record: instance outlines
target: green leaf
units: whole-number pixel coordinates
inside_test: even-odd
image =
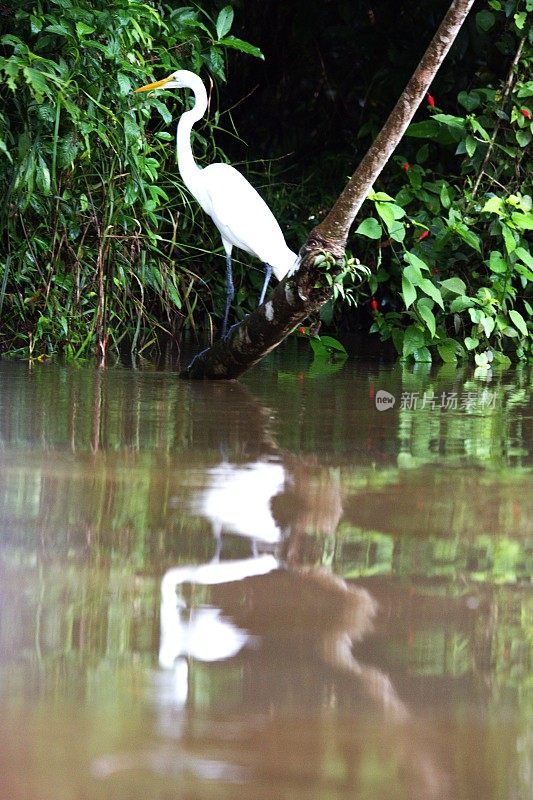
[[[172,114],[171,113],[166,105],[155,97],[151,98],[151,103],[161,116],[165,124],[171,124],[173,120]]]
[[[395,241],[400,243],[404,241],[406,234],[406,229],[403,223],[399,221],[395,221],[390,227],[388,231],[391,239]]]
[[[234,36],[230,36],[219,40],[218,44],[226,46],[248,54],[264,60],[264,56],[260,49],[253,45]]]
[[[527,13],[526,11],[522,11],[520,12],[515,14],[514,17],[515,22],[516,26],[519,30],[523,29],[527,19]]]
[[[417,350],[425,345],[425,337],[423,332],[416,325],[411,325],[405,330],[404,334],[402,352],[403,357],[406,358],[411,355]]]
[[[370,217],[362,221],[356,230],[355,233],[371,239],[379,239],[382,235],[382,228],[378,221],[374,218]]]
[[[95,28],[84,23],[84,22],[76,21],[76,30],[79,37],[81,38],[86,35],[89,35],[95,32]]]
[[[319,337],[322,344],[327,348],[332,351],[338,352],[348,356],[347,350],[341,342],[335,338],[327,335],[323,335]]]
[[[395,199],[397,204],[401,205],[402,207],[408,205],[413,199],[413,195],[409,187],[405,186],[397,194]]]
[[[519,335],[515,328],[511,327],[512,326],[508,326],[503,329],[502,334],[510,338],[518,338]]]
[[[417,362],[428,363],[432,363],[432,358],[431,354],[429,350],[425,345],[415,350],[413,353],[414,360]]]
[[[435,120],[435,114],[431,119],[413,123],[408,126],[405,135],[408,136],[436,141],[444,145],[453,143],[457,141],[457,135],[452,134],[451,129],[438,124]],[[410,173],[410,180],[413,178]]]
[[[432,119],[448,127],[457,129],[464,130],[465,126],[465,120],[463,117],[459,117],[452,115],[439,113],[433,115]]]
[[[521,230],[533,230],[533,214],[529,213],[526,214],[518,212],[514,212],[511,216],[512,222]]]
[[[386,207],[394,219],[397,220],[402,219],[406,214],[405,210],[394,202],[390,202],[386,203],[379,203],[375,206],[379,205],[382,207]]]
[[[510,367],[512,363],[510,358],[504,354],[498,351],[494,351],[493,355],[494,357],[494,362],[505,368]]]
[[[388,207],[389,204],[385,203],[375,202],[376,210],[381,218],[385,223],[387,229],[392,222],[393,224],[395,220],[392,213]]]
[[[486,142],[490,142],[491,138],[489,134],[485,129],[478,121],[475,117],[470,117],[469,120],[473,130],[480,135],[482,139]]]
[[[65,26],[58,23],[48,25],[45,29],[45,31],[51,32],[59,35],[69,37],[72,35],[70,31]]]
[[[471,92],[461,91],[458,95],[458,101],[468,112],[472,112],[481,105],[481,100],[479,94],[476,92]]]
[[[51,188],[51,178],[49,169],[43,157],[39,154],[38,159],[36,173],[36,183],[39,190],[45,195],[49,195]]]
[[[129,94],[132,90],[132,85],[128,76],[121,72],[118,72],[116,76],[120,94],[124,96]]]
[[[216,46],[212,46],[209,50],[207,59],[211,70],[220,80],[225,81],[225,62],[223,54],[220,48]]]
[[[477,27],[483,32],[487,32],[492,29],[494,25],[496,20],[495,15],[491,12],[487,10],[482,10],[476,14],[475,19]]]
[[[217,33],[219,40],[228,34],[232,26],[234,17],[234,9],[230,6],[225,6],[220,12],[217,18],[216,25]]]
[[[27,83],[32,91],[37,97],[41,97],[50,93],[50,87],[46,79],[44,74],[31,67],[23,67],[23,73]]]
[[[467,244],[479,253],[481,253],[481,248],[480,241],[479,237],[470,230],[467,226],[462,223],[457,223],[452,226],[452,230],[458,234]]]
[[[493,332],[495,325],[495,321],[493,317],[484,316],[481,320],[481,324],[484,330],[487,340]]]
[[[532,139],[532,135],[529,129],[516,130],[516,140],[519,145],[523,148],[528,146]]]
[[[136,121],[131,118],[127,113],[124,118],[124,131],[126,140],[136,140],[141,136],[141,131]]]
[[[509,315],[515,325],[522,334],[523,336],[527,336],[528,332],[527,325],[522,315],[518,311],[514,310],[509,311]]]
[[[405,239],[405,226],[398,220],[405,216],[405,211],[399,206],[392,202],[376,202],[376,209],[379,215],[385,223],[388,233],[393,240],[401,242]]]
[[[533,282],[533,271],[529,269],[529,268],[518,262],[514,266],[514,270],[520,275],[524,277],[528,281]]]
[[[337,347],[332,347],[323,340],[333,337],[326,337],[314,336],[309,339],[309,342],[313,351],[315,358],[324,359],[329,359],[332,354],[338,352],[343,356],[347,356],[346,352],[338,342],[334,339],[331,340],[338,343],[342,349],[339,350]]]
[[[447,340],[437,345],[437,349],[442,360],[446,363],[454,363],[457,359],[457,347],[456,343],[452,340]]]
[[[43,20],[34,16],[35,15],[30,15],[31,29],[31,33],[34,34],[38,33],[42,30],[43,24]]]
[[[419,287],[424,293],[430,297],[444,310],[444,302],[440,290],[433,284],[431,280],[424,278],[420,283]]]
[[[469,157],[472,157],[475,153],[478,144],[475,138],[469,135],[465,139],[465,145],[466,151]]]
[[[518,90],[516,97],[521,98],[533,96],[533,79],[524,83]]]
[[[475,337],[465,337],[464,342],[466,348],[470,351],[476,348],[479,344],[479,339]]]
[[[443,183],[440,190],[440,201],[444,209],[450,208],[451,204],[451,199],[448,185],[445,183]]]
[[[473,300],[469,297],[463,295],[457,297],[451,302],[450,307],[450,313],[460,313],[469,308],[473,307],[475,304]]]
[[[407,310],[416,299],[417,295],[416,289],[404,272],[402,276],[402,294]]]
[[[493,196],[488,199],[481,210],[484,212],[495,213],[501,216],[505,216],[504,204],[503,199],[497,196]]]
[[[520,246],[515,249],[515,255],[528,267],[533,270],[533,256],[524,248]]]
[[[423,270],[429,271],[429,266],[419,257],[415,253],[411,252],[406,252],[404,255],[405,260],[410,264],[418,269]]]
[[[180,310],[181,310],[183,304],[178,292],[176,288],[173,283],[169,281],[166,286],[167,291],[170,298],[173,304]]]
[[[499,251],[493,251],[490,253],[489,264],[490,271],[496,274],[506,274],[509,269],[509,265],[503,257]]]
[[[433,313],[430,308],[422,302],[420,300],[417,304],[417,308],[418,312],[424,321],[433,339],[436,332],[436,322],[435,317]]]
[[[78,154],[81,145],[78,141],[77,135],[75,131],[71,131],[64,136],[59,142],[58,151],[58,162],[61,167],[70,166]]]
[[[501,230],[507,252],[510,255],[517,248],[517,243],[513,231],[509,228],[507,224],[501,222]]]
[[[424,279],[422,274],[419,268],[414,265],[410,264],[404,269],[403,273],[408,280],[415,286],[419,286]]]
[[[466,295],[466,284],[460,278],[454,277],[441,281],[441,286],[451,292],[458,295]]]
[[[390,195],[385,192],[380,191],[376,192],[370,191],[366,198],[372,201],[378,201],[382,202],[393,201],[393,199]]]

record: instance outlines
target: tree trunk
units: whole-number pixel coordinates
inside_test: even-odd
[[[188,367],[180,373],[180,377],[192,379],[234,379],[260,360],[279,344],[311,314],[317,311],[331,297],[331,287],[325,275],[326,268],[334,275],[341,268],[347,238],[355,217],[372,186],[397,146],[466,18],[474,0],[454,0],[404,91],[380,132],[326,218],[312,231],[300,251],[300,262],[298,270],[279,284],[268,301],[231,328],[226,337],[196,356]],[[325,259],[316,258],[324,254]]]

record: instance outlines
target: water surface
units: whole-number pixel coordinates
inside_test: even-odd
[[[285,799],[529,800],[531,796],[533,489],[531,371],[524,369],[483,378],[451,367],[436,369],[350,363],[337,372],[311,362],[306,351],[290,344],[236,383],[182,383],[173,369],[106,369],[0,363],[0,795],[4,800]],[[395,398],[378,411],[382,391]]]

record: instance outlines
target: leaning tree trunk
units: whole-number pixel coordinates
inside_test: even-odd
[[[396,148],[435,75],[454,41],[472,5],[475,0],[454,0],[409,82],[376,139],[325,219],[313,229],[300,251],[299,267],[293,275],[285,278],[276,288],[269,300],[230,329],[226,337],[197,355],[180,376],[184,378],[225,379],[236,378],[260,360],[280,343],[311,314],[317,311],[331,297],[331,286],[326,277],[326,271],[335,274],[342,266],[347,238],[355,217],[372,186]]]

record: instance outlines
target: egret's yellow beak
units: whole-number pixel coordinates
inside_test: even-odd
[[[172,76],[169,76],[163,79],[146,85],[141,87],[134,90],[135,93],[148,91],[150,90],[164,87],[172,78]]]

